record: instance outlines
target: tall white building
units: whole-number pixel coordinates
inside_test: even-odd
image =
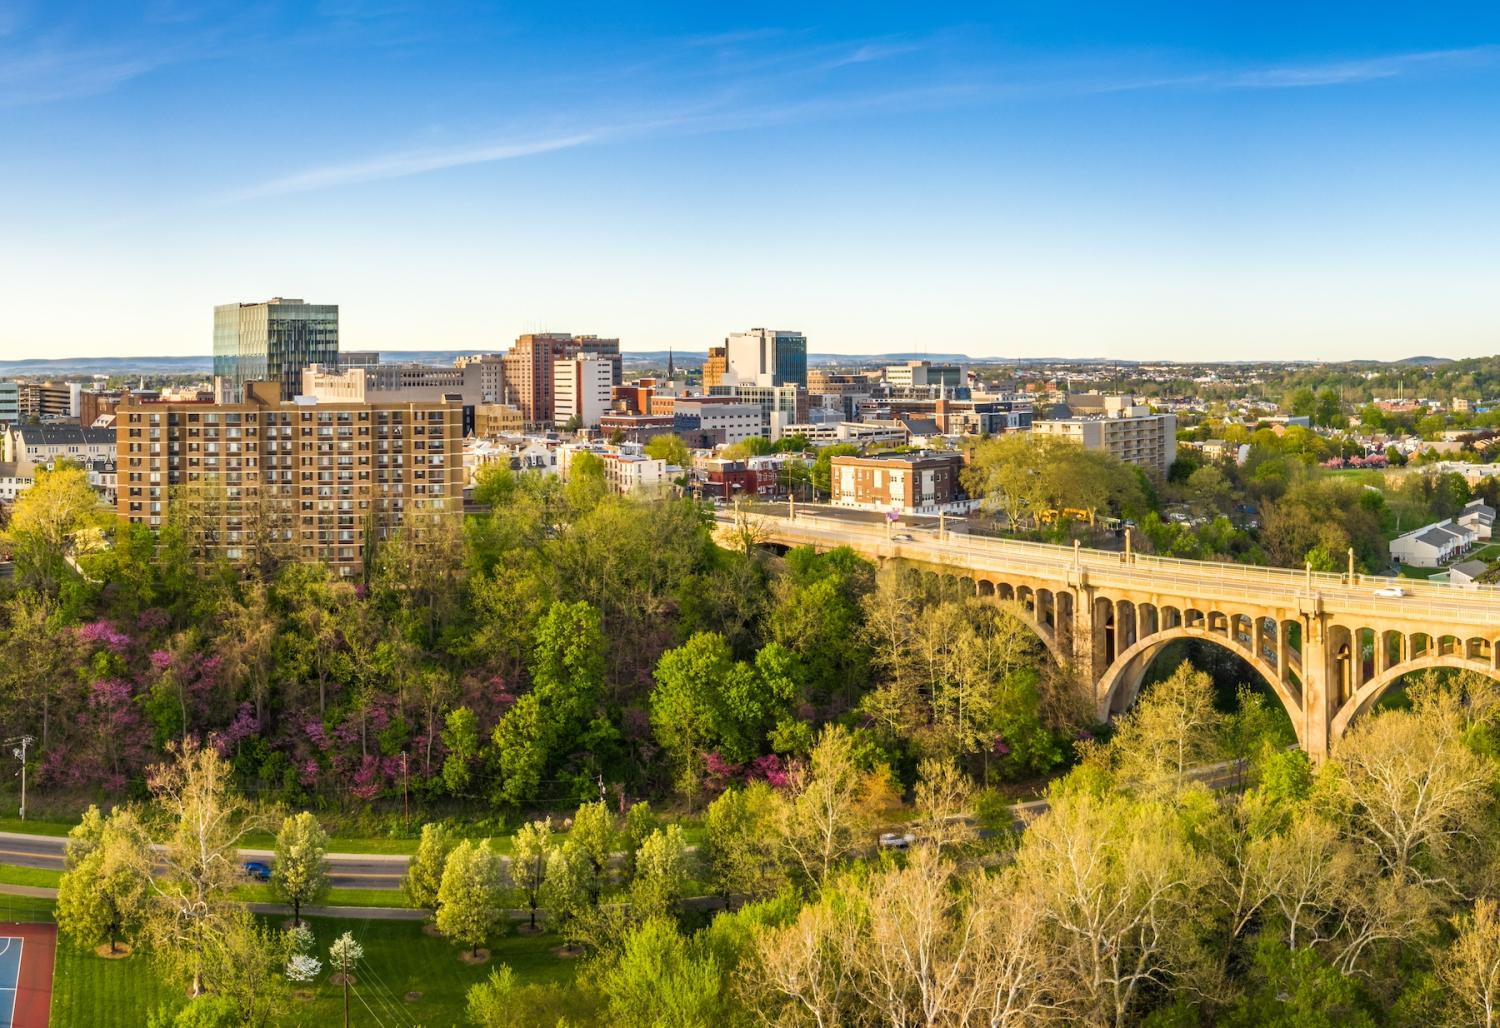
[[[560,427],[567,425],[576,416],[583,428],[597,428],[602,415],[610,409],[613,368],[611,362],[592,356],[574,358],[555,361],[553,369],[553,403],[555,424]]]
[[[722,382],[750,386],[807,385],[807,339],[801,332],[757,328],[749,331],[730,335],[725,344],[727,370]]]

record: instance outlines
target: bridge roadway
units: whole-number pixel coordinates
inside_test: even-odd
[[[1500,589],[1182,559],[968,535],[961,519],[947,519],[946,526],[892,525],[853,518],[846,509],[801,506],[789,517],[787,507],[765,506],[716,512],[717,534],[726,545],[743,541],[745,530],[757,542],[781,545],[846,546],[874,560],[899,559],[966,583],[976,595],[1014,601],[1057,659],[1093,686],[1101,717],[1128,707],[1152,658],[1174,638],[1200,638],[1223,645],[1242,656],[1268,681],[1292,716],[1302,744],[1319,757],[1363,710],[1406,673],[1432,667],[1466,668],[1497,676],[1500,635]],[[1377,590],[1399,586],[1402,596],[1377,596]]]

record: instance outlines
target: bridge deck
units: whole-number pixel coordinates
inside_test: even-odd
[[[903,526],[894,532],[911,536],[910,541],[888,538],[885,525],[863,524],[799,509],[791,521],[782,508],[758,508],[743,515],[755,519],[774,541],[832,546],[847,545],[859,551],[976,571],[1005,571],[1060,581],[1081,568],[1092,584],[1155,591],[1171,595],[1201,595],[1207,605],[1215,600],[1240,600],[1271,606],[1296,605],[1300,598],[1318,597],[1325,609],[1345,614],[1490,627],[1500,623],[1500,588],[1493,586],[1462,587],[1441,583],[1356,575],[1351,583],[1345,575],[1134,554],[1093,549],[947,533],[941,538],[934,528]],[[1377,588],[1398,584],[1407,593],[1401,597],[1374,596]],[[718,523],[731,528],[737,516],[732,510],[716,513]]]

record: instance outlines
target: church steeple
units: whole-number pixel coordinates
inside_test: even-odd
[[[667,364],[667,377],[669,381],[675,379],[675,368],[673,350],[669,345],[669,356]]]

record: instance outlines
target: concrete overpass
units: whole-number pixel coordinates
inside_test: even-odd
[[[908,527],[852,521],[833,508],[760,507],[745,513],[722,509],[716,516],[716,536],[726,545],[767,544],[828,549],[845,545],[871,560],[903,559],[933,574],[957,579],[978,596],[1009,604],[1036,632],[1056,661],[1089,685],[1101,720],[1129,707],[1154,656],[1175,639],[1196,639],[1222,646],[1244,660],[1269,684],[1291,717],[1303,749],[1318,758],[1395,682],[1408,672],[1439,667],[1469,669],[1500,679],[1500,590],[1345,574],[1333,574],[1198,561],[973,536],[938,526]],[[1377,590],[1399,585],[1403,596],[1377,596]]]

